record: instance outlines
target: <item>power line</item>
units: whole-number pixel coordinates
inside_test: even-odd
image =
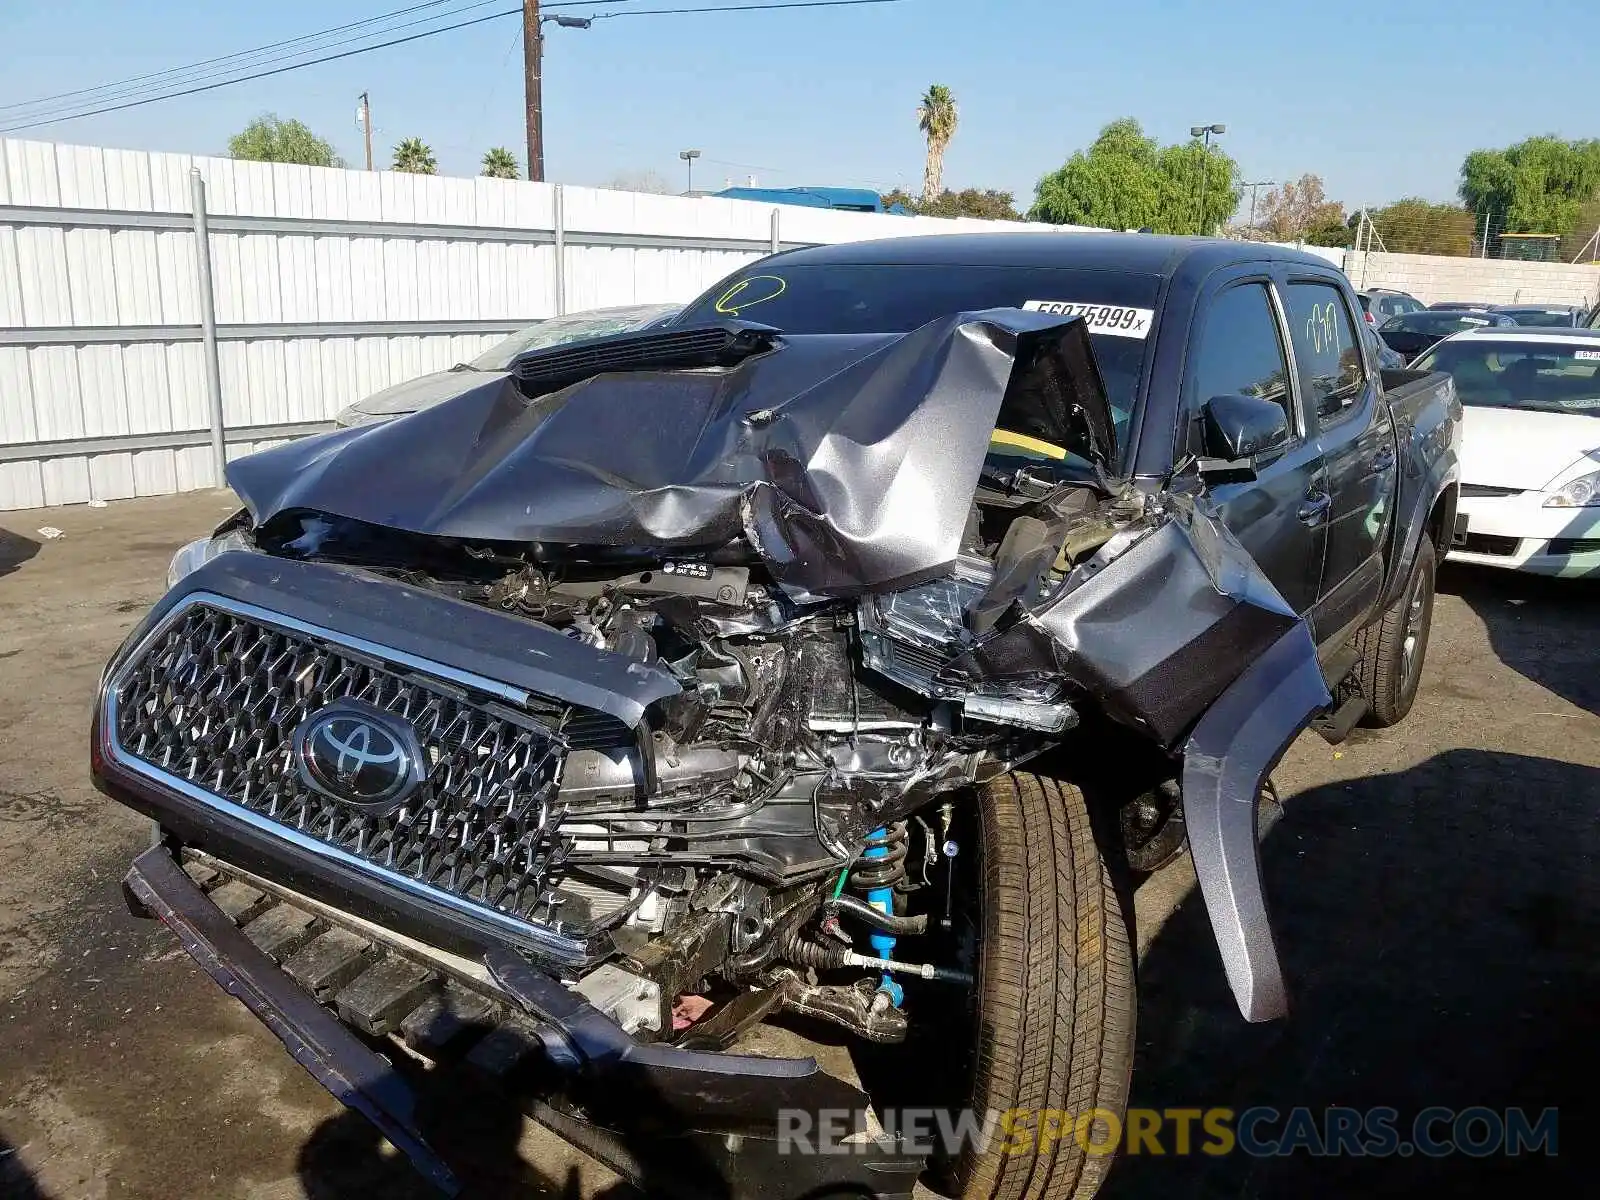
[[[429,2],[408,7],[289,39],[188,64],[104,84],[24,101],[0,104],[0,112],[20,108],[37,106],[77,97],[85,97],[139,83],[145,83],[175,75],[181,75],[207,67],[315,40],[334,33],[345,32],[392,18],[447,4],[452,0],[429,0]]]
[[[411,36],[360,46],[353,50],[290,62],[303,56],[350,46],[369,38],[483,8],[497,0],[482,0],[408,22],[364,30],[356,36],[310,45],[329,34],[377,24],[452,0],[435,0],[430,4],[418,5],[286,41],[93,88],[1,106],[0,110],[37,108],[61,97],[83,97],[51,110],[13,113],[0,119],[13,122],[0,128],[1,133],[91,116],[198,93],[401,44],[520,12],[520,9],[506,9],[477,18],[436,27]],[[552,9],[583,7],[594,0],[559,0],[545,6]],[[298,45],[297,49],[249,62],[253,56]],[[251,67],[271,68],[240,75],[235,72]],[[219,62],[232,65],[208,71],[203,69]],[[176,90],[166,90],[180,84],[192,85]],[[630,4],[636,0],[612,0]]]
[[[701,7],[669,8],[598,13],[592,14],[594,20],[633,16],[766,11],[784,9],[806,9],[847,7],[901,3],[906,0],[783,0],[783,2],[746,5],[728,5]]]
[[[506,16],[521,13],[521,8],[498,12],[400,38],[314,59],[170,92],[57,116],[0,126],[0,134],[70,120],[119,111],[165,100],[203,93],[235,84],[273,76],[310,66],[343,59],[381,49],[412,42],[446,32],[479,24]]]
[[[160,92],[128,99],[112,96],[100,97],[120,101],[72,112],[76,105],[66,105],[66,112],[19,114],[27,119],[0,126],[0,134],[124,110],[148,104],[197,94],[408,43],[509,16],[522,14],[522,8],[506,9],[409,35],[297,62],[203,83],[196,76],[193,85],[166,92],[160,88],[184,81],[176,77],[216,63],[238,59],[382,21],[438,5],[434,3],[412,7],[294,39],[116,83],[5,106],[0,108],[35,108],[54,99],[106,92],[143,80],[159,81],[134,90]],[[847,7],[901,3],[905,0],[781,0],[775,3],[630,10],[595,13],[591,19],[614,19],[631,16],[674,15]],[[351,44],[363,38],[482,7],[493,0],[481,1],[426,18],[321,46],[306,47],[256,65],[264,66],[300,55]],[[596,0],[570,0],[544,5],[547,9],[585,7]],[[634,0],[610,0],[614,3],[630,3]]]
[[[228,65],[206,70],[200,67],[173,69],[168,75],[154,75],[155,82],[119,88],[109,85],[98,95],[52,109],[16,114],[8,119],[25,118],[32,121],[71,119],[74,110],[85,104],[104,104],[122,100],[149,96],[166,88],[232,78],[240,71],[255,67],[269,67],[323,51],[353,45],[368,38],[396,32],[486,7],[504,0],[477,0],[472,4],[413,20],[366,30],[353,37],[304,46],[286,53],[257,57],[255,52],[246,52]],[[64,117],[52,116],[59,112],[70,114]]]

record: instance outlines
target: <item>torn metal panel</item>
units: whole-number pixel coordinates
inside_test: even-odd
[[[1243,1016],[1253,1022],[1273,1019],[1287,1013],[1287,998],[1262,887],[1258,842],[1258,801],[1268,773],[1314,713],[1331,702],[1308,627],[1303,622],[1289,629],[1247,668],[1198,723],[1185,746],[1182,790],[1184,819],[1195,869],[1230,986]]]
[[[958,556],[979,474],[997,424],[1052,441],[1100,467],[1115,461],[1115,432],[1083,322],[1012,309],[942,318],[904,335],[782,337],[776,348],[728,367],[691,370],[615,369],[530,400],[511,382],[490,384],[398,421],[295,442],[233,463],[227,476],[258,524],[293,509],[327,513],[397,530],[470,541],[619,548],[633,552],[711,550],[745,537],[785,589],[804,596],[849,595],[904,586],[945,572]]]
[[[1074,573],[1056,593],[953,660],[944,674],[973,684],[1067,679],[1093,696],[1115,717],[1143,727],[1164,744],[1173,744],[1252,661],[1301,620],[1220,522],[1187,496],[1168,493]]]

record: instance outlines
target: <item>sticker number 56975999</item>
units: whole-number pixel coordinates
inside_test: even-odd
[[[1021,306],[1024,310],[1068,316],[1082,316],[1092,333],[1143,339],[1149,335],[1155,310],[1134,307],[1045,300],[1028,300]]]

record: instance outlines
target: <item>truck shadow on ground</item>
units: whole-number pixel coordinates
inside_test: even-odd
[[[1594,640],[1600,608],[1600,581],[1551,578],[1491,569],[1446,566],[1439,578],[1440,590],[1460,596],[1485,624],[1495,654],[1505,665],[1590,713],[1600,715],[1600,651]]]
[[[33,1174],[22,1161],[19,1151],[4,1131],[0,1129],[0,1200],[49,1200],[48,1194],[42,1190]]]
[[[483,1096],[455,1095],[456,1105],[446,1105],[448,1130],[441,1132],[439,1120],[429,1131],[436,1145],[457,1168],[466,1166],[463,1195],[472,1197],[538,1200],[580,1200],[580,1183],[575,1166],[560,1181],[534,1168],[518,1153],[522,1127],[520,1114],[508,1105],[485,1103]],[[302,1147],[296,1170],[307,1200],[352,1200],[356,1197],[381,1196],[389,1200],[437,1200],[441,1193],[423,1180],[406,1159],[388,1147],[374,1126],[363,1116],[348,1109],[321,1123]],[[610,1200],[631,1200],[636,1193],[618,1190]]]
[[[1502,1196],[1513,1187],[1580,1191],[1577,1159],[1600,1059],[1593,1012],[1600,975],[1600,894],[1594,870],[1600,846],[1600,770],[1545,759],[1474,750],[1453,750],[1405,771],[1316,788],[1286,801],[1287,814],[1262,844],[1263,865],[1293,1010],[1286,1021],[1254,1026],[1243,1023],[1223,978],[1203,903],[1193,892],[1163,927],[1141,966],[1139,1040],[1131,1104],[1148,1108],[1310,1108],[1319,1122],[1328,1106],[1397,1108],[1397,1131],[1408,1141],[1415,1115],[1428,1106],[1523,1108],[1535,1119],[1545,1108],[1558,1107],[1562,1156],[1355,1157],[1174,1155],[1169,1125],[1165,1157],[1124,1156],[1111,1173],[1107,1197],[1302,1197],[1421,1194]],[[1267,1122],[1264,1133],[1282,1133],[1282,1122]]]
[[[459,1176],[462,1197],[478,1200],[733,1200],[757,1194],[777,1200],[868,1200],[875,1193],[850,1181],[816,1187],[815,1170],[774,1174],[776,1163],[755,1167],[747,1156],[736,1156],[730,1172],[709,1154],[668,1100],[638,1080],[623,1084],[618,1094],[626,1101],[606,1105],[618,1134],[610,1152],[630,1161],[637,1185],[623,1180],[596,1185],[592,1173],[587,1181],[575,1163],[582,1155],[570,1147],[555,1151],[556,1163],[529,1162],[528,1153],[541,1154],[523,1139],[527,1126],[517,1104],[498,1089],[483,1086],[469,1073],[451,1069],[422,1071],[401,1060],[397,1067],[417,1095],[417,1126],[430,1145]],[[388,1200],[436,1200],[439,1195],[362,1115],[346,1110],[322,1122],[302,1146],[295,1169],[306,1200],[345,1200],[381,1196]]]
[[[0,577],[11,574],[38,554],[40,547],[39,542],[7,529],[0,527]]]

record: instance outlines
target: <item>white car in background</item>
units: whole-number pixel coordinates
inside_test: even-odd
[[[339,426],[346,427],[377,423],[408,414],[452,398],[509,372],[512,361],[520,354],[568,342],[646,329],[669,319],[682,309],[679,304],[646,304],[593,309],[545,320],[521,329],[469,361],[388,387],[346,407],[334,418]]]
[[[1541,328],[1483,328],[1455,334],[1425,352],[1411,365],[1416,369],[1449,372],[1465,410],[1461,492],[1451,560],[1565,577],[1600,576],[1600,330]]]

